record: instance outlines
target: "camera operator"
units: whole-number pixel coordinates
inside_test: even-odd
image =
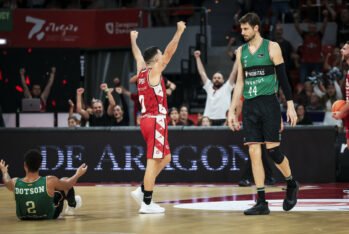
[[[332,71],[332,68],[327,74],[323,75],[322,75],[321,79],[318,83],[318,85],[314,87],[314,92],[320,99],[321,97],[321,102],[323,103],[325,110],[325,115],[323,123],[325,125],[336,125],[340,127],[342,126],[342,121],[340,120],[335,120],[332,116],[332,105],[336,100],[343,99],[343,95],[339,84],[337,80],[337,79],[341,78],[339,69],[334,69],[334,67]]]

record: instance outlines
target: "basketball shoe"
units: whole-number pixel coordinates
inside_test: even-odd
[[[141,209],[140,207],[139,213],[144,214],[154,214],[163,213],[165,212],[165,208],[164,208],[153,202],[152,202],[148,205],[143,202],[141,204]]]
[[[137,202],[137,204],[141,206],[142,202],[143,202],[143,198],[144,194],[142,191],[141,187],[138,187],[138,188],[131,192],[131,195],[133,199]]]
[[[68,205],[67,206],[65,210],[65,215],[69,216],[73,216],[74,215],[76,210],[80,208],[82,205],[82,201],[81,196],[77,195],[75,197],[76,202],[76,206],[74,207],[72,207]]]

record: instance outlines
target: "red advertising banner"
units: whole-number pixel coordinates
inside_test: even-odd
[[[101,48],[130,47],[129,32],[135,28],[139,27],[140,16],[142,16],[143,22],[146,22],[147,17],[138,9],[102,10],[29,10],[17,9],[13,11],[13,30],[10,32],[0,32],[0,38],[7,38],[7,47],[37,47],[83,48]]]

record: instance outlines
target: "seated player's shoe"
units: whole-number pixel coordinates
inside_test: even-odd
[[[257,204],[252,207],[244,211],[244,214],[247,215],[268,215],[270,212],[268,205],[268,202],[264,201],[258,201],[257,199]]]
[[[283,209],[284,211],[288,211],[292,209],[297,203],[297,197],[299,189],[299,184],[296,180],[296,185],[295,187],[291,187],[287,186],[286,192],[286,196],[283,202]]]
[[[138,187],[137,189],[131,192],[131,194],[132,198],[136,201],[138,205],[141,205],[143,201],[144,192],[143,194],[141,187]]]
[[[240,187],[247,187],[252,186],[252,184],[250,180],[248,179],[242,179],[244,180],[240,180],[238,184]]]
[[[76,210],[80,208],[82,205],[82,201],[81,196],[77,195],[75,197],[76,202],[76,206],[74,207],[72,207],[68,205],[67,206],[65,210],[65,215],[69,216],[73,216],[74,215]]]
[[[152,202],[148,205],[143,202],[141,204],[141,209],[140,207],[139,213],[144,214],[156,214],[163,213],[165,212],[165,208],[164,208],[153,202]]]

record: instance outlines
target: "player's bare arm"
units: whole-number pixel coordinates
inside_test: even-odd
[[[2,173],[3,182],[5,186],[8,190],[13,191],[15,186],[16,178],[11,179],[11,178],[8,172],[8,164],[7,166],[4,160],[0,160],[0,169]]]
[[[131,44],[132,52],[137,64],[137,75],[144,67],[145,69],[146,65],[144,59],[140,50],[137,44],[138,32],[138,31],[133,30],[135,31],[131,31],[130,34]]]
[[[158,72],[162,72],[165,69],[167,65],[170,61],[172,57],[176,51],[181,37],[186,27],[185,22],[181,21],[177,22],[177,30],[171,41],[168,44],[163,54],[163,58],[162,65],[161,63],[159,69],[160,71]]]
[[[237,131],[240,130],[240,124],[238,120],[237,109],[240,99],[241,98],[244,85],[243,78],[243,71],[241,61],[241,47],[239,47],[237,53],[237,57],[236,61],[237,65],[237,78],[236,83],[233,94],[233,98],[229,109],[228,116],[228,125],[233,131]]]
[[[52,196],[55,190],[62,191],[66,191],[73,187],[76,183],[79,178],[86,173],[88,166],[84,163],[77,169],[75,174],[71,177],[65,180],[61,180],[54,176],[48,176],[47,179],[49,194]]]

